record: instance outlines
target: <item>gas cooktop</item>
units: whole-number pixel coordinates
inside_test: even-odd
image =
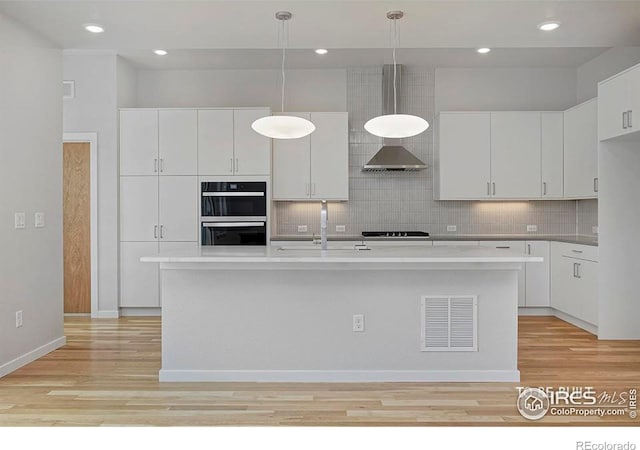
[[[425,238],[425,239],[429,237],[429,233],[421,231],[362,231],[362,237],[367,238],[415,238]]]

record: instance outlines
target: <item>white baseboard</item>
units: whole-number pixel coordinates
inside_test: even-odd
[[[161,316],[161,308],[120,308],[120,315],[124,317],[129,316]]]
[[[63,336],[14,359],[0,366],[0,378],[14,371],[59,348],[66,344],[66,337]]]
[[[96,314],[92,313],[91,316],[93,318],[117,318],[121,315],[119,315],[119,311],[115,310],[100,310],[99,312],[98,310]]]
[[[385,370],[271,370],[170,370],[160,369],[159,374],[159,382],[334,382],[338,383],[353,382],[516,382],[520,381],[520,372],[516,370]]]
[[[550,307],[518,307],[518,315],[523,316],[554,316],[554,309]]]
[[[573,325],[586,331],[597,336],[598,332],[598,327],[589,323],[557,310],[554,310],[554,315],[558,318]]]

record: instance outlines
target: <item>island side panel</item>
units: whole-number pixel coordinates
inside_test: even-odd
[[[517,270],[411,270],[379,271],[325,270],[321,271],[269,270],[162,270],[162,360],[161,381],[517,381]],[[478,352],[421,352],[421,297],[425,295],[478,295]],[[365,332],[352,332],[352,316],[361,313],[365,318]]]

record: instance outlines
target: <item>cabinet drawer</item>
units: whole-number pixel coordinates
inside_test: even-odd
[[[576,244],[564,243],[560,243],[554,242],[552,245],[556,248],[556,252],[562,256],[597,262],[598,262],[598,246],[593,246]]]

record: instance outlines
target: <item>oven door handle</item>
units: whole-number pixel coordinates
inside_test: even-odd
[[[206,222],[202,223],[202,227],[209,228],[237,227],[261,227],[265,226],[265,222]]]
[[[264,197],[266,193],[262,192],[202,192],[202,197]]]

